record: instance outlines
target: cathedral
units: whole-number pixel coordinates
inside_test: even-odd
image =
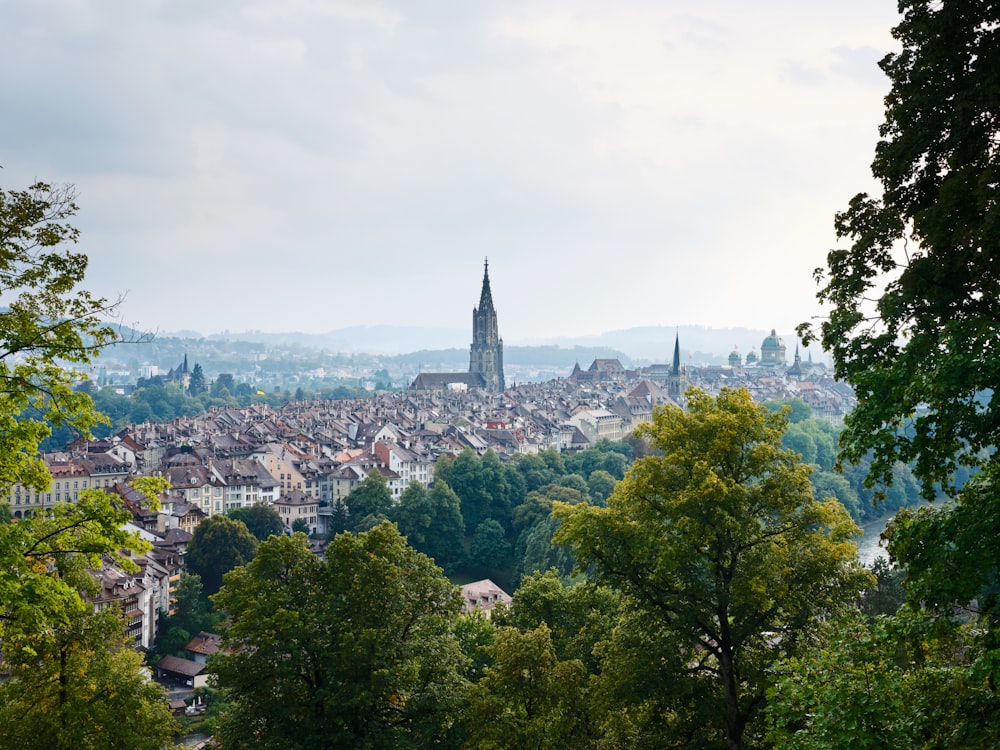
[[[477,388],[494,393],[502,393],[505,389],[503,365],[503,342],[498,333],[497,313],[494,307],[490,285],[487,259],[485,266],[479,305],[473,309],[473,339],[470,349],[470,363],[468,373],[420,373],[409,387],[414,391],[429,391],[446,389]]]
[[[490,392],[503,392],[505,388],[503,365],[503,342],[498,336],[497,316],[493,303],[488,273],[488,260],[486,260],[479,307],[473,309],[473,340],[470,350],[470,373],[481,375],[485,389]]]

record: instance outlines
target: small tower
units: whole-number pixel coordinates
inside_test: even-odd
[[[488,258],[485,265],[481,296],[478,308],[473,308],[473,340],[470,350],[470,373],[481,375],[486,391],[499,393],[505,390],[503,367],[503,341],[498,335],[497,315],[493,303],[488,273]]]

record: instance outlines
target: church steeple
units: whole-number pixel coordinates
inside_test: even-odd
[[[492,298],[488,270],[488,259],[486,259],[479,307],[473,309],[473,340],[470,351],[470,373],[478,374],[482,376],[486,390],[493,392],[502,392],[505,388],[502,354],[503,343],[498,334],[497,317]]]
[[[479,305],[479,310],[494,310],[488,272],[488,257],[484,264],[484,274],[481,295]]]
[[[679,345],[679,330],[675,336],[675,342],[672,366],[667,379],[667,393],[674,402],[679,404],[682,402],[685,383],[685,374],[681,367],[681,363]]]

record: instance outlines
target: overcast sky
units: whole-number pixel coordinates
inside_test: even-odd
[[[36,179],[77,185],[83,248],[90,257],[88,288],[109,297],[125,292],[124,318],[149,330],[321,332],[351,325],[388,324],[469,328],[487,255],[501,334],[509,345],[645,325],[777,328],[783,334],[818,312],[812,273],[835,243],[833,217],[856,192],[873,189],[869,171],[888,84],[876,61],[896,47],[889,31],[897,20],[895,0],[708,0],[615,0],[339,2],[323,0],[8,0],[0,5],[0,186],[20,189]]]

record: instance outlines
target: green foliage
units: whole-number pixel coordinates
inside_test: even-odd
[[[862,612],[872,617],[881,615],[892,616],[896,614],[905,601],[906,595],[903,584],[903,571],[897,567],[892,565],[883,556],[878,556],[873,562],[870,569],[875,578],[875,585],[862,592],[859,608]]]
[[[353,529],[361,528],[363,520],[370,516],[382,519],[388,516],[392,503],[392,496],[386,480],[379,471],[373,469],[348,495],[344,500],[349,511],[350,523]]]
[[[23,191],[0,189],[0,297],[6,306],[0,313],[0,457],[0,494],[4,494],[15,482],[41,491],[49,486],[49,475],[36,449],[55,426],[66,426],[85,435],[102,420],[87,394],[73,388],[80,378],[64,368],[64,363],[87,365],[101,348],[120,339],[115,328],[101,319],[115,310],[115,305],[76,288],[83,280],[88,261],[87,256],[64,248],[77,242],[80,233],[67,222],[77,211],[73,189],[38,183]]]
[[[188,392],[193,398],[207,392],[208,388],[202,366],[197,362],[191,370],[188,388]]]
[[[594,470],[605,470],[617,480],[622,479],[632,459],[632,448],[628,443],[603,440],[590,447],[565,459],[566,472],[579,474],[584,477],[589,476]]]
[[[964,629],[942,631],[927,620],[909,613],[901,617],[869,620],[856,612],[824,625],[816,647],[797,657],[783,660],[774,671],[775,685],[770,692],[767,716],[773,746],[795,750],[824,750],[837,747],[860,748],[864,750],[894,750],[898,748],[932,748],[966,750],[997,746],[1000,741],[1000,701],[976,664],[962,657],[974,636]]]
[[[84,749],[113,747],[168,748],[173,727],[160,691],[145,679],[138,654],[122,646],[125,629],[115,613],[94,614],[93,605],[82,597],[97,586],[89,569],[100,569],[104,558],[129,571],[136,570],[127,554],[148,548],[135,533],[124,530],[130,514],[115,507],[109,494],[89,488],[74,505],[57,504],[49,513],[0,524],[0,641],[10,678],[0,685],[0,746],[14,748]],[[120,339],[115,328],[102,320],[116,306],[77,288],[87,267],[87,256],[60,247],[77,242],[78,232],[66,222],[77,211],[72,190],[39,183],[24,191],[0,191],[0,296],[7,307],[0,312],[0,496],[16,483],[35,490],[48,490],[52,481],[37,449],[55,425],[86,434],[102,420],[87,392],[73,388],[78,378],[64,369],[64,364],[87,365],[102,347]],[[137,485],[155,510],[159,482],[147,481]]]
[[[472,687],[464,721],[467,738],[466,748],[535,748],[539,750],[556,750],[585,747],[590,737],[589,724],[586,713],[586,674],[580,661],[559,661],[551,643],[549,630],[544,624],[526,633],[513,628],[498,628],[492,644],[486,647],[491,661],[480,681]]]
[[[906,585],[909,602],[918,602],[932,612],[947,615],[955,608],[968,609],[979,618],[983,627],[997,631],[1000,617],[1000,582],[998,578],[998,555],[995,540],[1000,539],[1000,496],[997,485],[1000,468],[992,464],[983,474],[970,481],[956,500],[937,507],[901,510],[886,529],[889,553],[906,572]]]
[[[284,525],[280,515],[272,506],[259,504],[253,506],[231,509],[226,511],[226,515],[236,520],[243,522],[254,537],[260,541],[264,541],[270,536],[284,533]]]
[[[252,560],[258,547],[258,542],[243,522],[225,515],[219,515],[205,519],[195,529],[186,554],[186,562],[190,571],[200,576],[206,594],[211,595],[218,591],[222,584],[224,574],[235,568],[246,564]]]
[[[560,660],[578,660],[586,666],[588,673],[595,674],[600,670],[598,645],[609,641],[617,624],[622,605],[622,597],[613,589],[588,583],[565,584],[559,571],[551,569],[543,572],[537,572],[523,579],[509,606],[494,609],[492,619],[495,625],[513,627],[523,632],[533,630],[544,624],[548,627],[555,653]]]
[[[391,509],[390,516],[412,547],[434,559],[436,563],[447,570],[461,564],[464,558],[463,539],[465,526],[461,515],[459,499],[444,480],[437,480],[430,491],[413,481],[402,494],[398,504]]]
[[[608,472],[602,469],[592,471],[587,480],[588,487],[591,500],[594,504],[600,505],[604,505],[607,499],[611,494],[614,488],[616,481],[614,477]]]
[[[771,411],[778,412],[787,409],[789,423],[793,425],[812,419],[812,407],[799,397],[793,397],[774,400],[765,401],[763,405]]]
[[[49,632],[19,639],[21,649],[5,651],[12,678],[0,683],[0,746],[13,749],[100,750],[110,747],[134,748],[138,750],[161,750],[173,747],[172,737],[178,727],[170,715],[162,689],[148,680],[139,654],[124,644],[122,623],[117,612],[110,609],[96,615],[90,605],[77,608]]]
[[[328,545],[325,563],[308,551],[305,536],[269,538],[251,563],[228,574],[214,604],[230,614],[222,633],[230,655],[218,655],[210,662],[231,702],[215,733],[224,746],[316,750],[345,747],[384,748],[448,746],[452,722],[464,697],[466,662],[453,631],[459,601],[458,590],[445,579],[430,559],[410,548],[390,523],[365,533],[339,535]]]
[[[161,655],[173,655],[184,656],[183,648],[195,634],[203,630],[213,632],[218,622],[218,617],[210,613],[207,599],[202,596],[203,589],[200,577],[196,574],[185,571],[181,573],[173,594],[172,610],[174,614],[161,614],[159,622],[159,635],[157,643],[158,650]]]
[[[57,504],[47,516],[34,516],[0,526],[0,600],[4,616],[0,619],[0,639],[9,658],[12,652],[22,647],[22,640],[49,631],[53,626],[68,621],[85,605],[79,592],[92,590],[95,584],[87,568],[99,569],[106,555],[128,571],[136,567],[126,556],[128,551],[144,551],[149,546],[123,525],[132,519],[130,513],[117,508],[111,502],[111,496],[99,490],[81,490],[79,501],[74,504]],[[34,649],[28,640],[24,641],[23,649]]]
[[[756,723],[768,681],[766,670],[781,654],[794,654],[821,616],[835,611],[853,598],[869,577],[855,562],[857,528],[839,502],[813,500],[807,468],[780,444],[787,418],[754,404],[748,391],[723,389],[716,398],[691,388],[686,412],[674,406],[655,410],[653,420],[637,429],[662,454],[639,459],[603,507],[555,504],[553,515],[562,522],[555,541],[571,545],[581,566],[591,566],[594,579],[622,589],[640,613],[635,628],[645,621],[665,648],[659,668],[671,672],[665,699],[674,719],[663,726],[673,732],[693,731],[737,749],[758,731]],[[686,730],[679,719],[694,704],[702,707]],[[632,699],[640,705],[648,696],[637,690]],[[624,633],[640,641],[644,634]],[[704,711],[714,718],[707,726]]]
[[[879,63],[892,82],[871,172],[882,188],[878,197],[859,193],[836,218],[837,236],[851,241],[850,247],[829,252],[826,268],[815,271],[821,286],[818,297],[833,308],[819,330],[824,347],[833,353],[836,375],[853,385],[859,406],[847,418],[843,441],[844,458],[856,462],[871,451],[870,482],[888,484],[895,464],[913,462],[925,497],[934,498],[937,484],[947,486],[958,465],[977,466],[1000,437],[1000,362],[993,351],[1000,332],[1000,264],[996,261],[1000,237],[1000,205],[996,200],[997,150],[1000,126],[996,117],[994,61],[1000,47],[994,6],[975,3],[901,0],[902,20],[892,32],[901,47]],[[807,336],[813,335],[805,324],[799,330]]]
[[[297,518],[292,522],[291,531],[295,533],[302,533],[308,535],[310,531],[309,523],[303,518]]]
[[[493,574],[509,565],[511,551],[503,529],[498,522],[492,519],[488,519],[480,524],[477,528],[470,545],[469,556],[469,564],[481,571],[488,574]]]

